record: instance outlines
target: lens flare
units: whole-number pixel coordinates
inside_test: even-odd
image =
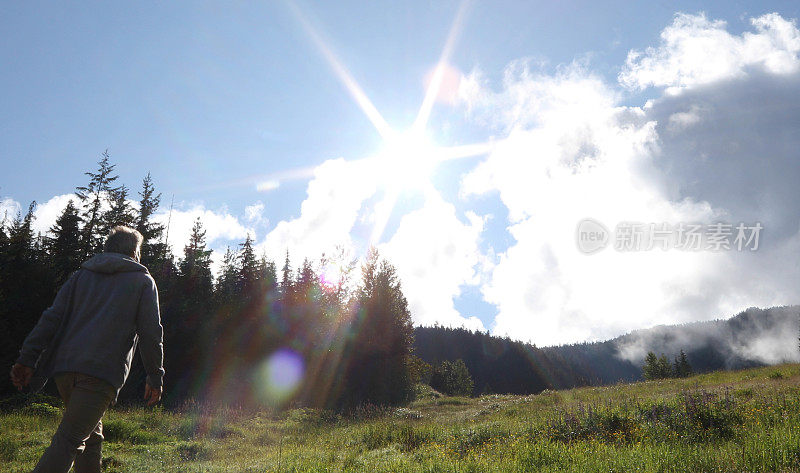
[[[333,264],[328,264],[323,267],[319,276],[320,282],[324,287],[329,288],[338,286],[342,278],[342,271],[339,265]]]
[[[258,397],[262,402],[272,405],[278,405],[287,402],[301,385],[305,371],[305,365],[301,355],[289,349],[280,349],[268,357],[256,370],[256,388]]]

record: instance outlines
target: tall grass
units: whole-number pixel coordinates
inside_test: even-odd
[[[564,471],[587,472],[630,471],[676,472],[695,471],[767,471],[800,472],[800,364],[705,375],[690,378],[517,396],[494,395],[477,398],[446,398],[422,388],[420,399],[401,409],[362,408],[346,415],[309,409],[250,412],[190,405],[176,412],[138,408],[111,410],[106,417],[105,472],[306,472],[328,471],[413,472]],[[57,403],[36,399],[38,405],[19,403],[0,412],[0,472],[29,472],[56,427],[60,413]]]

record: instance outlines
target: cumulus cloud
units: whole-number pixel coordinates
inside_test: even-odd
[[[32,227],[34,234],[40,233],[45,236],[49,230],[55,223],[58,217],[63,211],[69,201],[72,200],[76,207],[80,206],[79,200],[74,193],[56,195],[43,202],[37,203],[34,210],[34,218]],[[0,203],[0,221],[7,212],[7,223],[10,223],[18,214],[27,212],[27,207],[24,208],[20,203],[11,198],[5,198]]]
[[[43,203],[38,204],[34,212],[35,219],[33,223],[34,232],[40,232],[44,235],[54,225],[57,219],[63,211],[71,199],[76,207],[80,207],[80,203],[75,194],[69,194],[57,195],[52,197]]]
[[[21,211],[21,207],[20,203],[9,197],[6,197],[0,200],[0,222],[4,222],[6,224],[10,224],[14,219]]]
[[[169,209],[161,209],[153,216],[153,220],[165,226],[169,225],[168,244],[172,247],[175,254],[181,256],[183,247],[188,243],[195,220],[199,218],[206,233],[206,243],[210,248],[218,249],[225,243],[234,245],[244,240],[249,232],[253,237],[254,231],[246,227],[224,207],[214,210],[206,208],[202,203],[189,204],[184,208],[172,208],[171,217]],[[215,253],[220,253],[219,249]]]
[[[463,222],[457,217],[455,207],[444,201],[436,191],[428,193],[425,204],[421,208],[403,216],[396,232],[388,242],[378,249],[396,266],[415,324],[455,326],[478,330],[485,330],[481,321],[476,317],[469,314],[461,314],[454,308],[453,301],[461,292],[461,285],[478,283],[478,267],[480,263],[479,238],[484,226],[484,219],[471,212],[467,213],[468,222]]]
[[[347,161],[343,159],[335,159],[326,161],[314,170],[314,176],[307,186],[307,195],[300,208],[300,216],[293,219],[279,222],[258,245],[258,249],[266,252],[271,258],[282,260],[285,251],[289,250],[294,260],[305,258],[317,258],[324,253],[330,253],[338,246],[349,248],[353,242],[351,232],[358,218],[364,202],[376,192],[374,173],[371,168],[374,164],[367,161]]]
[[[788,210],[796,204],[775,205],[779,197],[786,197],[799,166],[790,157],[791,143],[782,158],[772,159],[788,142],[777,137],[770,141],[756,138],[768,121],[782,137],[796,129],[794,98],[797,28],[776,14],[752,20],[757,32],[734,37],[724,31],[724,23],[708,20],[704,15],[680,15],[662,34],[662,46],[631,54],[619,81],[626,87],[662,86],[681,89],[641,107],[620,107],[621,92],[578,64],[563,67],[553,74],[540,73],[523,62],[509,64],[499,91],[493,91],[478,73],[470,76],[462,87],[462,97],[470,115],[506,132],[507,138],[497,145],[491,155],[463,179],[461,193],[466,197],[497,191],[510,216],[508,230],[516,242],[501,254],[482,289],[485,299],[499,308],[493,332],[546,344],[606,338],[634,328],[730,315],[747,306],[785,304],[797,299],[798,268],[790,251],[793,240],[775,243],[756,254],[662,251],[624,253],[607,250],[591,257],[581,254],[575,246],[575,227],[582,218],[592,217],[612,228],[619,222],[705,222],[757,215],[733,210],[731,195],[738,191],[744,200],[767,194],[757,209],[778,214],[773,220],[788,224],[792,236],[799,230]],[[704,143],[736,143],[739,138],[752,141],[735,161]],[[746,102],[746,119],[731,110],[754,84],[762,95]],[[761,100],[769,80],[785,84],[771,100]],[[725,59],[711,64],[694,56],[711,52]],[[770,273],[788,277],[789,284],[778,283]],[[765,124],[748,132],[744,128],[763,119]],[[726,166],[710,158],[713,151],[719,160],[728,159]],[[766,261],[777,264],[779,270],[766,268]],[[765,179],[751,182],[747,174]],[[784,98],[787,109],[775,106]],[[752,172],[759,165],[770,170]],[[706,124],[703,135],[693,135]]]
[[[448,326],[463,326],[475,329],[484,329],[478,317],[461,314],[454,308],[453,301],[460,293],[463,285],[477,283],[481,256],[478,245],[484,219],[470,212],[460,220],[453,205],[445,201],[435,189],[428,187],[424,194],[421,207],[402,216],[394,234],[385,235],[389,240],[378,249],[396,268],[415,323],[429,325],[436,323]],[[390,197],[397,184],[396,178],[379,158],[352,161],[341,159],[328,160],[315,169],[313,178],[308,184],[306,197],[296,218],[279,222],[257,246],[271,257],[280,261],[288,248],[295,266],[304,258],[318,259],[323,253],[330,255],[342,250],[356,255],[374,243],[374,226],[382,226],[381,218],[376,214],[388,213],[396,202]]]
[[[244,226],[237,217],[233,215],[224,207],[217,210],[208,209],[202,203],[194,203],[181,208],[180,204],[172,210],[171,217],[169,209],[161,209],[153,215],[153,220],[166,226],[169,224],[169,238],[168,242],[177,256],[181,255],[182,249],[189,239],[195,220],[199,217],[206,232],[206,241],[209,247],[217,249],[216,253],[224,252],[224,244],[229,243],[235,244],[241,241],[247,236],[248,232],[253,236],[253,230]],[[32,226],[34,233],[40,233],[46,235],[71,199],[77,208],[81,205],[75,194],[70,193],[54,196],[43,202],[36,205],[34,212],[34,220]],[[9,221],[13,219],[22,208],[20,203],[11,198],[4,198],[0,203],[0,216],[8,210]],[[138,208],[138,202],[128,201],[134,209]],[[109,209],[107,202],[103,210]]]
[[[245,207],[245,217],[249,223],[250,222],[257,223],[263,221],[263,212],[266,206],[260,201],[256,203]]]
[[[680,13],[675,16],[674,22],[662,31],[660,45],[641,51],[630,51],[626,64],[619,76],[620,81],[625,87],[643,89],[651,86],[666,87],[671,94],[687,87],[711,83],[728,78],[745,76],[749,70],[756,69],[775,74],[785,74],[798,72],[798,54],[800,50],[800,34],[794,21],[787,20],[776,13],[767,14],[750,20],[755,32],[745,32],[738,36],[727,32],[725,21],[708,19],[705,14],[695,15]]]

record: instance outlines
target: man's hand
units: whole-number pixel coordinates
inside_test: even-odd
[[[20,391],[29,384],[34,371],[33,368],[16,363],[12,366],[10,374],[11,380],[13,385]]]
[[[147,401],[147,405],[151,406],[155,404],[160,401],[162,393],[162,388],[160,387],[154,388],[147,384],[146,383],[144,395],[144,399]]]

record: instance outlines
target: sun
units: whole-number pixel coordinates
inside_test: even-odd
[[[430,179],[437,165],[441,160],[439,147],[422,131],[412,129],[401,132],[393,133],[386,139],[382,148],[377,156],[376,163],[379,172],[382,176],[385,188],[397,190],[418,190],[430,183]]]
[[[374,244],[379,242],[395,205],[405,192],[419,192],[427,197],[436,193],[432,178],[440,162],[486,154],[493,146],[492,142],[455,146],[438,146],[425,133],[435,103],[441,99],[443,82],[456,71],[449,64],[449,58],[464,21],[469,1],[462,0],[452,23],[439,59],[427,83],[423,100],[413,124],[406,131],[397,131],[392,128],[330,46],[328,41],[315,29],[298,6],[291,2],[289,6],[301,26],[347,91],[383,140],[383,144],[376,154],[362,161],[365,165],[362,171],[364,179],[374,179],[376,184],[384,190],[382,198],[375,204],[372,216],[373,226],[370,241]]]

